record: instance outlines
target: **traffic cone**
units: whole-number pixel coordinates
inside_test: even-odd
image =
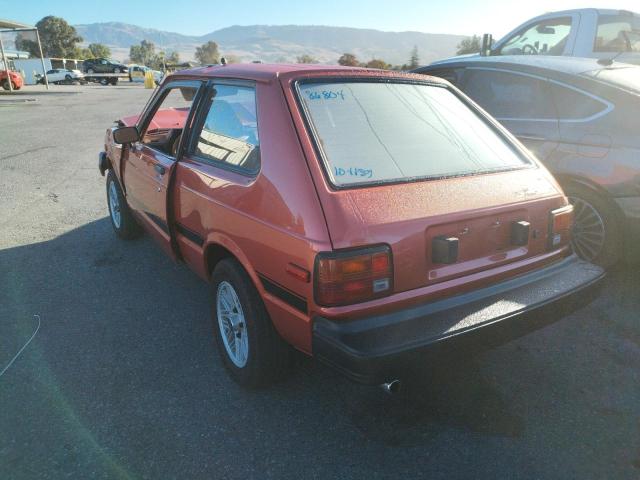
[[[153,74],[153,72],[149,71],[148,70],[145,74],[144,85],[146,89],[151,89],[155,88],[155,82]]]

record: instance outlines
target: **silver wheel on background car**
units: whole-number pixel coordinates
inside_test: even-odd
[[[569,196],[569,201],[574,207],[574,227],[572,233],[572,245],[575,251],[580,257],[589,261],[593,261],[599,257],[603,251],[606,243],[606,230],[605,223],[599,212],[593,205],[581,198]]]
[[[109,185],[108,191],[108,195],[109,207],[111,218],[115,227],[118,229],[121,227],[121,209],[117,189],[115,182],[111,181]]]
[[[242,368],[247,364],[249,351],[249,343],[246,323],[242,307],[236,291],[230,283],[223,281],[218,286],[216,297],[216,307],[218,324],[225,349],[229,358],[237,368]]]

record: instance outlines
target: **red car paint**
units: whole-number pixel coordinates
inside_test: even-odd
[[[312,355],[313,317],[350,320],[393,311],[478,288],[543,267],[571,254],[567,245],[549,249],[548,226],[550,211],[567,205],[567,200],[551,175],[532,158],[533,167],[498,173],[338,190],[327,181],[292,86],[296,80],[330,78],[381,79],[424,82],[425,76],[370,70],[319,66],[247,65],[240,64],[196,69],[177,73],[165,79],[163,86],[175,80],[209,81],[216,78],[247,80],[255,83],[260,141],[261,168],[256,177],[249,177],[185,155],[176,162],[145,146],[122,147],[113,142],[113,129],[108,130],[105,145],[110,165],[124,187],[128,201],[140,223],[172,258],[182,260],[205,281],[222,255],[234,255],[252,279],[279,334],[297,349]],[[379,244],[390,245],[393,257],[394,291],[385,297],[347,306],[325,307],[317,304],[314,297],[314,266],[318,253]],[[460,259],[452,265],[432,264],[429,247],[434,237],[454,234],[460,236]],[[518,219],[530,222],[533,234],[527,246],[511,247],[509,225]],[[264,288],[261,275],[306,302],[306,311],[301,311]],[[171,109],[155,120],[160,128],[183,128],[185,114]],[[121,119],[121,125],[133,126],[139,122],[139,115]],[[505,130],[494,124],[526,157],[531,158]],[[152,173],[156,164],[168,171],[161,179]],[[194,232],[201,241],[196,241],[184,232]]]
[[[9,77],[11,78],[12,86],[14,90],[20,90],[24,85],[24,81],[21,75],[13,71],[9,71]],[[7,70],[0,70],[0,84],[5,90],[9,90],[8,83],[6,82],[7,78]]]

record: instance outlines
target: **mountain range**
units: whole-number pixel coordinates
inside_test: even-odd
[[[277,26],[271,25],[233,26],[214,31],[203,36],[193,36],[147,28],[119,22],[74,25],[85,43],[101,43],[110,47],[114,58],[122,61],[129,56],[129,47],[143,40],[150,40],[160,49],[179,52],[181,60],[193,60],[196,47],[211,40],[217,42],[222,55],[233,56],[242,61],[293,62],[297,56],[308,54],[323,63],[335,63],[343,53],[353,53],[362,61],[378,58],[392,64],[400,65],[408,62],[413,48],[417,46],[421,64],[426,64],[432,61],[454,55],[457,46],[464,37],[460,35],[436,34],[417,32],[386,32],[377,30],[340,27],[288,25]]]

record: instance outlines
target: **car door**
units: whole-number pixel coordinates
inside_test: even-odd
[[[226,208],[237,211],[245,209],[252,185],[260,169],[260,145],[257,120],[256,86],[254,82],[235,80],[218,80],[204,93],[189,145],[185,145],[185,152],[177,166],[175,180],[175,214],[178,245],[185,261],[197,271],[202,269],[202,250],[208,232],[215,228],[219,229],[229,217]]]
[[[167,203],[170,181],[176,163],[178,147],[190,122],[192,108],[202,83],[198,81],[176,81],[165,86],[157,95],[148,112],[144,114],[138,127],[141,139],[131,145],[124,168],[124,179],[128,202],[146,228],[170,256],[174,256],[168,219]]]
[[[543,161],[549,157],[558,146],[559,138],[559,124],[548,80],[540,76],[511,71],[504,69],[484,67],[469,67],[465,71],[461,87],[463,91],[484,108],[523,143],[537,158]]]

